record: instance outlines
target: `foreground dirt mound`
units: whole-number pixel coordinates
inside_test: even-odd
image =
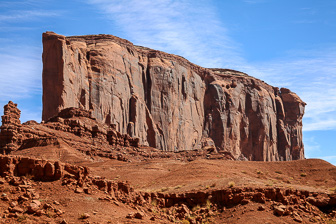
[[[336,193],[313,192],[305,190],[296,190],[292,188],[268,187],[236,187],[233,182],[225,187],[218,187],[214,184],[208,188],[181,192],[177,187],[175,193],[163,189],[159,192],[153,192],[134,190],[127,181],[111,180],[103,177],[90,174],[91,168],[31,158],[12,156],[0,156],[0,193],[1,223],[15,223],[19,222],[30,223],[78,223],[82,222],[91,223],[222,223],[240,223],[249,222],[253,219],[255,223],[291,223],[295,222],[312,223],[322,223],[332,220],[336,214]],[[330,166],[335,173],[335,167]]]
[[[111,35],[95,35],[67,37],[46,31],[43,35],[43,109],[42,118],[45,122],[62,110],[70,107],[81,108],[92,111],[92,117],[109,125],[114,125],[116,130],[123,134],[127,133],[131,136],[139,138],[140,144],[166,151],[179,151],[201,149],[205,140],[212,143],[217,151],[230,154],[234,159],[265,161],[299,160],[304,158],[304,148],[302,142],[302,120],[305,104],[296,94],[285,88],[276,88],[241,72],[225,69],[207,69],[193,64],[181,57],[134,45],[128,41]]]
[[[67,108],[48,121],[40,124],[32,120],[21,125],[19,111],[16,104],[10,102],[6,105],[0,135],[0,146],[3,154],[0,159],[0,223],[153,223],[249,223],[252,219],[256,223],[291,223],[295,222],[312,223],[323,223],[334,220],[336,213],[336,196],[334,192],[336,184],[336,168],[327,162],[320,160],[304,160],[280,162],[235,161],[231,154],[218,152],[212,143],[204,140],[202,149],[177,152],[165,152],[154,148],[141,146],[138,138],[118,132],[114,126],[104,124],[92,117],[89,111],[76,108]]]
[[[46,122],[40,124],[34,121],[29,121],[23,124],[20,121],[20,112],[16,104],[10,101],[5,107],[5,114],[3,118],[0,135],[0,149],[3,154],[14,154],[31,156],[34,155],[40,158],[57,159],[66,162],[81,162],[84,160],[92,160],[94,156],[102,157],[124,161],[144,160],[156,158],[177,158],[181,160],[187,160],[191,161],[199,157],[211,159],[234,159],[229,153],[218,153],[214,145],[204,140],[202,149],[196,150],[170,152],[166,152],[153,148],[140,146],[139,142],[139,138],[133,137],[127,134],[122,134],[116,130],[114,126],[102,123],[92,117],[89,111],[76,108],[68,108],[63,110],[56,116],[51,118]],[[41,147],[47,147],[42,150]]]

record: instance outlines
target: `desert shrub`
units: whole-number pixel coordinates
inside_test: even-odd
[[[336,187],[331,188],[329,189],[331,192],[336,193]]]
[[[51,212],[53,211],[47,210],[46,212],[46,216],[50,218],[54,218],[55,214],[56,213]]]
[[[211,202],[208,198],[206,201],[206,205],[205,205],[207,209],[208,207],[209,211],[211,207]]]
[[[25,175],[26,179],[30,180],[34,179],[34,175],[30,173],[26,173]]]
[[[170,189],[167,187],[163,187],[163,189],[162,187],[160,191],[163,192],[168,191]]]
[[[336,224],[336,221],[332,220],[328,220],[327,223],[328,224]]]
[[[87,219],[89,217],[88,214],[83,213],[83,215],[82,213],[78,219]]]
[[[156,199],[153,199],[151,202],[151,203],[153,206],[157,206],[158,202]]]
[[[275,173],[279,174],[283,174],[282,173],[281,171],[275,171]]]
[[[301,173],[300,176],[302,177],[306,177],[308,175],[305,173]]]
[[[228,183],[229,188],[230,187],[231,188],[235,186],[235,182],[231,181]]]
[[[25,215],[20,215],[22,216],[18,216],[17,219],[18,222],[22,222],[26,220],[28,217]]]
[[[201,208],[200,205],[197,205],[193,207],[192,210],[194,212],[200,209]]]

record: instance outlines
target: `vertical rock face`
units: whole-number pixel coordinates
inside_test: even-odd
[[[51,32],[43,33],[43,110],[42,119],[47,120],[56,115],[64,108],[75,107],[91,110],[92,116],[112,126],[122,133],[127,133],[133,137],[138,137],[141,144],[169,151],[189,150],[202,148],[202,143],[212,141],[219,152],[228,153],[236,159],[270,161],[304,159],[302,139],[302,121],[305,103],[295,94],[286,89],[275,88],[259,80],[240,72],[224,69],[206,69],[193,64],[181,57],[134,45],[126,40],[109,35],[97,35],[66,37]]]
[[[3,154],[7,154],[16,149],[20,140],[18,136],[20,135],[19,132],[20,126],[21,128],[21,123],[20,119],[21,111],[17,108],[17,104],[15,104],[11,101],[9,101],[7,105],[4,106],[4,114],[2,117],[2,125],[0,128],[0,147],[1,151],[0,152]]]

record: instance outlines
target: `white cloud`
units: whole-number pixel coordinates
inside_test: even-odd
[[[32,20],[43,17],[52,17],[59,16],[60,14],[60,12],[48,10],[17,10],[13,11],[8,12],[10,13],[0,15],[0,23],[2,23],[7,22],[5,23],[12,22],[20,22],[30,20]]]
[[[332,164],[336,166],[336,156],[323,156],[325,157],[321,157],[319,158],[327,161]]]
[[[41,51],[39,48],[27,47],[24,46],[20,47],[16,47],[10,46],[10,48],[0,49],[0,77],[2,77],[0,84],[0,99],[10,99],[15,100],[29,97],[31,95],[41,92],[42,85],[41,80],[41,69],[42,65],[41,58]]]
[[[0,7],[5,8],[10,8],[14,6],[16,7],[19,6],[37,6],[41,4],[41,0],[20,0],[14,1],[16,0],[11,0],[9,1],[1,1],[0,3]]]
[[[112,1],[108,0],[91,0],[90,3],[98,7],[106,16],[110,20],[125,33],[124,37],[132,41],[136,44],[180,55],[186,58],[192,62],[207,67],[221,67],[223,64],[229,66],[237,61],[242,60],[237,52],[240,50],[236,46],[239,45],[230,39],[225,28],[220,23],[216,16],[215,10],[205,1],[200,1],[196,2],[188,0],[183,0],[179,1],[173,0],[157,0],[159,1],[144,0],[140,1],[136,0],[125,1],[117,0]]]
[[[209,2],[199,0],[197,4],[189,0],[161,0],[155,1],[145,0],[141,1],[133,0],[128,1],[114,0],[90,0],[89,2],[99,8],[107,18],[125,34],[124,38],[128,39],[137,44],[180,55],[195,63],[205,67],[221,67],[239,70],[261,79],[272,85],[289,88],[300,96],[307,104],[304,119],[304,131],[336,129],[336,52],[336,46],[328,46],[323,49],[316,49],[301,51],[294,50],[288,53],[288,57],[256,63],[251,63],[245,60],[239,45],[231,39],[227,28],[221,23],[220,18]],[[245,3],[253,4],[264,2],[264,0],[245,0]]]
[[[35,106],[36,103],[29,104],[28,101],[32,101],[34,98],[41,99],[40,97],[42,90],[42,80],[41,76],[42,72],[41,49],[33,47],[8,45],[6,48],[0,48],[0,75],[1,79],[0,86],[0,115],[3,114],[2,106],[8,103],[10,100],[18,104],[18,106],[21,111],[21,121],[24,122],[28,120],[35,120],[39,122],[41,121],[41,113],[42,109],[38,106]]]
[[[254,64],[251,69],[247,68],[246,72],[253,76],[260,78],[273,85],[288,88],[295,92],[307,103],[305,116],[304,117],[304,131],[325,130],[336,129],[336,90],[335,86],[336,82],[336,54],[335,47],[330,47],[328,48],[318,49],[302,52],[297,52],[285,59]]]
[[[321,148],[319,143],[316,141],[314,136],[310,137],[304,137],[307,135],[303,135],[304,141],[304,146],[305,154],[307,158],[312,158],[311,154],[312,155],[315,154],[319,152]]]

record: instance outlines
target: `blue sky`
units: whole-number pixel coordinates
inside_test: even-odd
[[[22,113],[22,121],[33,119],[40,122],[42,106],[41,97],[42,85],[41,78],[42,64],[41,60],[42,48],[41,36],[44,31],[52,31],[65,35],[112,34],[127,39],[136,44],[183,56],[192,62],[205,67],[218,67],[236,69],[261,79],[274,86],[289,88],[300,96],[307,104],[304,119],[304,135],[306,158],[322,158],[336,165],[336,148],[333,140],[336,134],[336,1],[332,0],[216,0],[155,0],[130,0],[126,1],[114,0],[63,1],[39,0],[0,0],[0,106],[11,100],[18,103]]]

